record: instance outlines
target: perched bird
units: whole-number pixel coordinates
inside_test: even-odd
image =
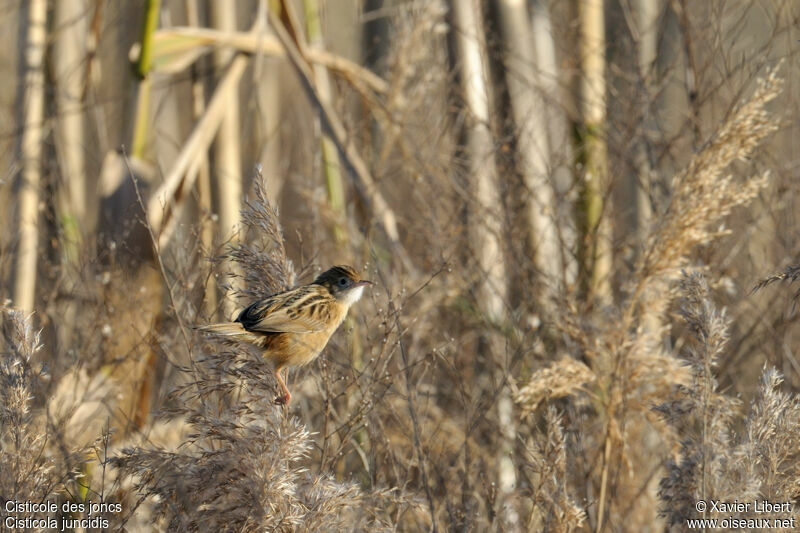
[[[364,280],[356,270],[348,266],[335,266],[320,274],[312,283],[278,293],[253,303],[240,312],[235,322],[203,326],[198,329],[252,345],[263,351],[263,356],[274,364],[275,375],[283,393],[275,399],[275,404],[288,404],[291,395],[281,374],[281,369],[306,365],[315,359],[344,319],[351,305],[361,298],[365,285],[371,285],[372,281]]]

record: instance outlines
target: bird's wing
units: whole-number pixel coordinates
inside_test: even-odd
[[[324,287],[313,285],[297,288],[274,295],[266,299],[255,302],[241,312],[236,321],[241,323],[244,328],[248,330],[268,333],[272,332],[307,333],[319,331],[325,328],[326,322],[321,318],[325,315],[322,311],[332,297]]]

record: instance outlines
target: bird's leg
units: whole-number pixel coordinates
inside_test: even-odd
[[[280,405],[286,405],[290,402],[291,395],[281,374],[281,369],[276,369],[275,374],[276,378],[284,394],[275,398],[274,403]]]

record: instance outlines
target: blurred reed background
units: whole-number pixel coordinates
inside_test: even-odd
[[[104,1],[7,0],[0,4],[0,28],[8,43],[0,52],[0,295],[3,339],[0,368],[0,501],[120,502],[123,511],[107,514],[110,529],[332,531],[684,531],[687,518],[716,516],[694,507],[701,500],[794,502],[800,493],[800,374],[795,285],[800,244],[797,222],[798,2],[717,0],[502,0]],[[272,404],[276,383],[259,355],[199,336],[192,326],[229,319],[251,300],[313,278],[322,268],[350,263],[376,282],[314,364],[290,374],[294,401],[287,411]],[[799,518],[800,506],[774,517]]]

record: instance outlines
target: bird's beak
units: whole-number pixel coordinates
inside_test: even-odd
[[[354,287],[359,287],[363,286],[374,285],[374,283],[372,281],[368,280],[360,280],[354,284]]]

